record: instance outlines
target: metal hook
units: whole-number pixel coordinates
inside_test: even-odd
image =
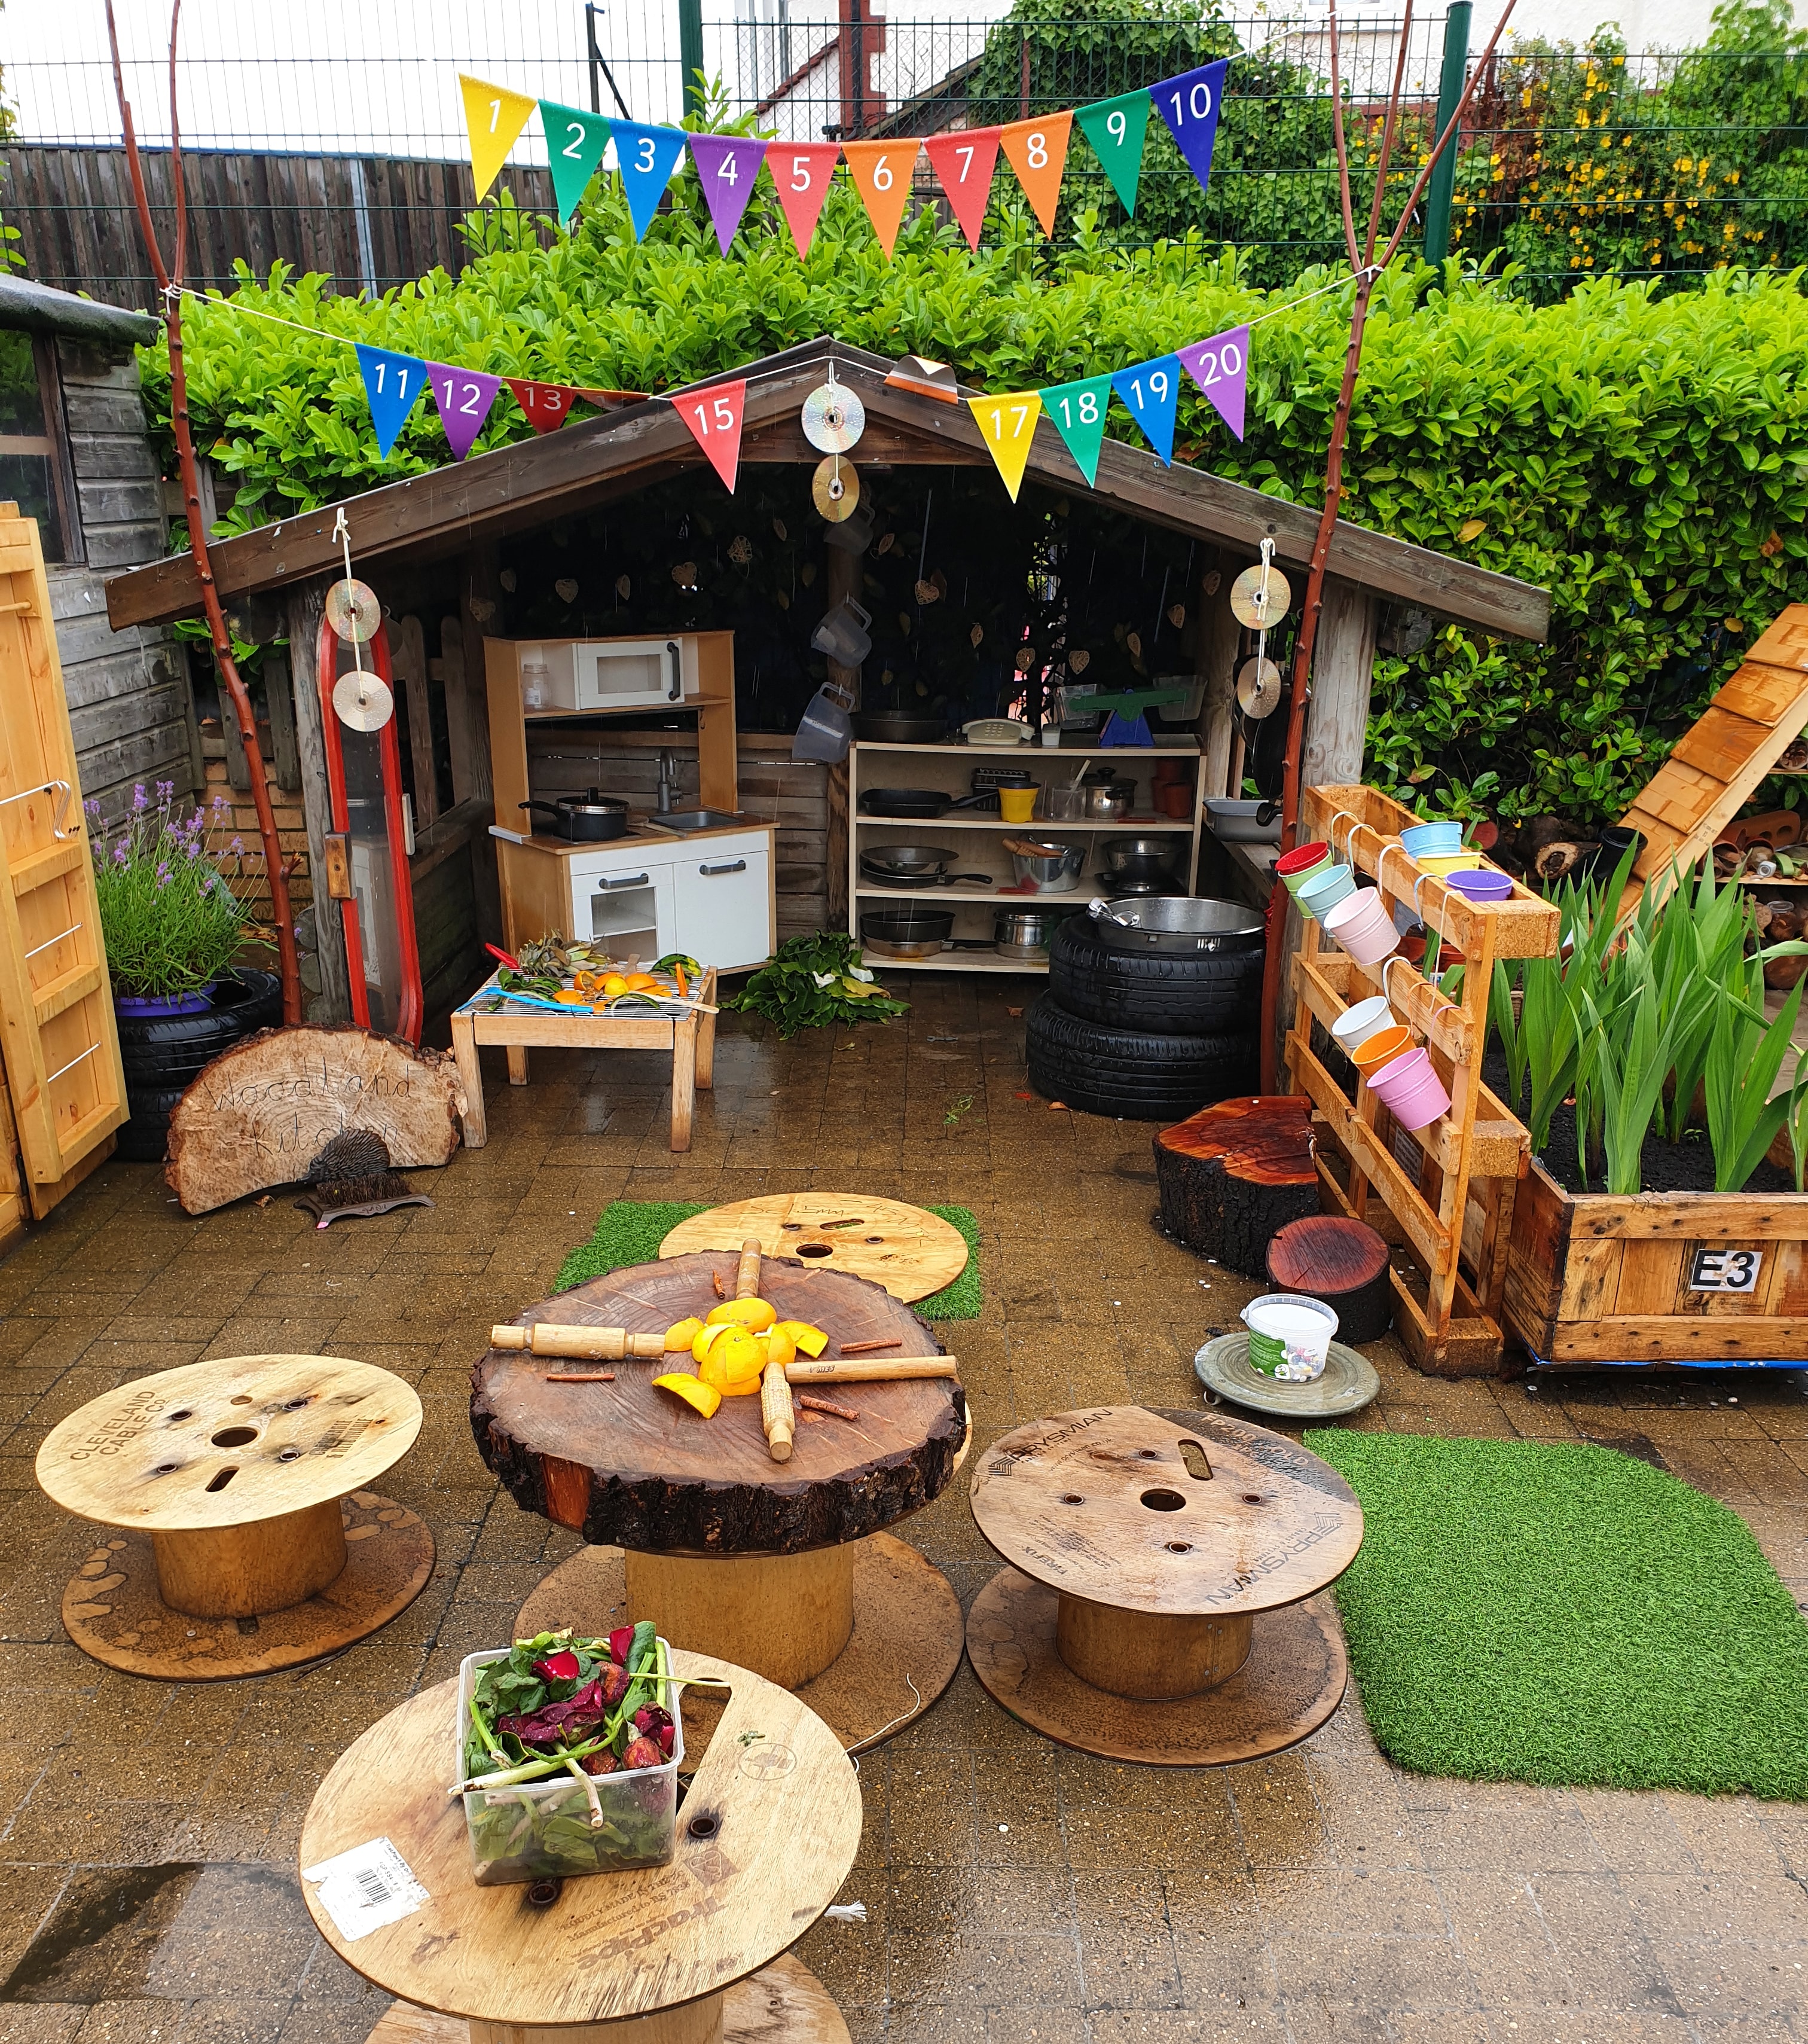
[[[14,794],[0,798],[0,807],[56,791],[58,799],[52,824],[53,837],[59,841],[66,841],[71,834],[65,828],[72,791],[71,785],[67,781],[59,778],[51,780]]]
[[[1334,856],[1337,850],[1335,832],[1337,822],[1348,818],[1352,826],[1349,838],[1346,842],[1346,854],[1353,843],[1354,828],[1360,827],[1360,820],[1356,813],[1341,809],[1334,814],[1327,828],[1327,841]]]

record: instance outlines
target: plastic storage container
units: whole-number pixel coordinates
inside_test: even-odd
[[[605,1818],[603,1827],[594,1829],[586,1788],[570,1775],[552,1776],[510,1788],[467,1792],[463,1798],[474,1881],[478,1886],[501,1885],[647,1867],[667,1863],[674,1855],[678,1771],[685,1757],[680,1689],[674,1685],[663,1704],[674,1722],[671,1758],[658,1766],[589,1778]],[[470,1654],[460,1663],[454,1757],[455,1781],[465,1779],[466,1733],[470,1724],[470,1707],[478,1673],[487,1663],[507,1658],[507,1649]]]

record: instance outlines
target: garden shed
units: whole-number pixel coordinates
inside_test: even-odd
[[[217,543],[213,571],[234,613],[290,640],[309,852],[320,873],[328,816],[313,649],[327,588],[339,568],[342,513],[356,573],[374,588],[390,620],[403,772],[417,826],[413,874],[429,1018],[482,978],[480,939],[498,933],[490,824],[498,822],[482,690],[482,640],[726,630],[734,632],[740,807],[774,829],[778,934],[839,921],[846,909],[846,774],[790,759],[790,735],[812,691],[831,673],[855,682],[865,705],[920,707],[948,720],[992,714],[1088,647],[1092,680],[1107,686],[1180,674],[1201,682],[1202,792],[1234,793],[1235,670],[1254,645],[1229,609],[1230,583],[1268,541],[1299,593],[1318,520],[1312,509],[1212,475],[1209,447],[1182,448],[1171,467],[1142,448],[1107,439],[1090,486],[1049,421],[1038,425],[1017,504],[1011,505],[966,405],[888,382],[894,361],[824,336],[749,365],[737,489],[728,496],[668,397],[652,398]],[[1434,616],[1487,636],[1541,640],[1549,613],[1543,590],[1343,521],[1332,541],[1304,774],[1307,784],[1359,780],[1376,637]],[[583,718],[535,725],[529,745],[529,782],[543,797],[599,784],[649,809],[662,755],[675,759],[675,793],[696,795],[695,733],[656,713],[586,729]],[[801,432],[801,405],[831,371],[864,404],[865,430],[850,453],[873,526],[863,552],[829,544],[810,489],[821,455]],[[155,628],[198,609],[193,565],[179,555],[110,581],[109,614],[120,632]],[[858,671],[835,669],[809,645],[816,617],[845,595],[871,612],[873,648]],[[347,967],[323,940],[316,966],[322,1016],[344,1013]],[[1248,847],[1200,881],[1265,891]],[[1285,659],[1284,636],[1270,634],[1269,655]]]

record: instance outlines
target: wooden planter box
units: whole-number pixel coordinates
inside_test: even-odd
[[[1517,1189],[1503,1302],[1511,1331],[1540,1363],[1687,1365],[1808,1361],[1808,1195],[1684,1193],[1622,1195],[1568,1193],[1534,1158]]]

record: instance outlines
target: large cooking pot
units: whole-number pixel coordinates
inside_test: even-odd
[[[1090,902],[1093,936],[1112,949],[1178,955],[1261,951],[1265,945],[1265,928],[1262,916],[1237,902],[1191,897],[1119,897]]]
[[[860,797],[860,809],[867,814],[885,817],[935,818],[954,809],[996,805],[996,790],[988,790],[980,793],[959,798],[937,790],[877,788],[866,791]]]
[[[1077,889],[1087,854],[1087,847],[1042,840],[1046,852],[1030,855],[1012,851],[1014,878],[1019,882],[1033,881],[1038,893],[1069,893]]]
[[[859,856],[863,875],[886,886],[945,885],[962,879],[992,885],[992,875],[983,873],[949,874],[945,868],[959,855],[953,848],[907,845],[866,850]]]
[[[862,742],[911,744],[935,743],[946,735],[946,724],[944,718],[892,709],[860,712],[854,717],[854,736]]]
[[[1168,866],[1177,852],[1183,848],[1183,840],[1177,835],[1127,836],[1105,839],[1099,848],[1104,866],[1108,870],[1149,872]]]
[[[631,808],[625,800],[604,795],[593,787],[582,797],[562,797],[553,802],[535,800],[524,801],[518,806],[524,811],[543,812],[553,819],[558,834],[570,842],[601,842],[619,838],[627,832]]]
[[[1129,816],[1134,805],[1136,783],[1129,780],[1115,780],[1086,785],[1081,791],[1085,798],[1085,816],[1091,820],[1114,820]]]

